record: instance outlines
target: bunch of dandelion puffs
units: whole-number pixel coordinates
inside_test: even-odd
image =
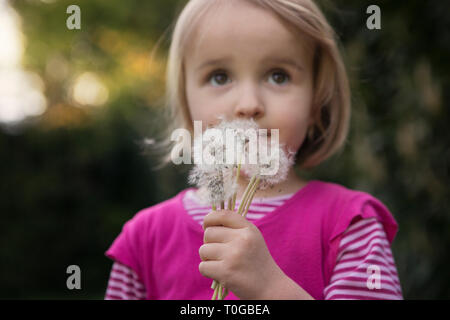
[[[242,119],[227,121],[222,118],[219,124],[206,130],[203,135],[194,142],[194,152],[198,155],[206,155],[212,160],[205,163],[196,159],[194,168],[190,172],[188,180],[190,184],[197,185],[202,198],[212,206],[212,210],[216,211],[219,205],[221,209],[225,209],[225,204],[228,204],[228,210],[235,210],[238,180],[241,170],[249,177],[251,177],[242,197],[237,213],[245,217],[255,194],[258,189],[265,189],[281,182],[286,179],[290,167],[293,163],[292,158],[286,154],[283,148],[277,144],[271,143],[271,152],[269,156],[260,154],[259,147],[256,153],[256,163],[250,163],[250,154],[256,152],[250,147],[249,133],[257,131],[259,127],[253,119],[248,120]],[[235,140],[239,159],[232,159],[231,163],[224,158],[228,151],[236,151],[235,144],[225,144],[225,139],[218,139],[208,130],[219,130],[223,138],[230,134]],[[224,300],[229,291],[214,279],[211,288],[215,290],[212,299]],[[266,161],[259,161],[262,157]],[[200,138],[207,141],[199,141]]]

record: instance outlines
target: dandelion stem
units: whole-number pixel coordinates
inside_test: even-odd
[[[217,286],[217,281],[215,280],[213,280],[211,287],[211,288],[215,290]],[[212,206],[212,210],[215,211],[216,211],[216,206],[213,202]],[[213,296],[212,299],[213,300],[215,300],[216,291],[215,291]]]
[[[259,184],[260,178],[257,178],[253,185],[247,200],[247,203],[245,211],[243,214],[243,215],[245,218],[248,211],[252,201],[257,189]]]
[[[219,283],[218,290],[218,300],[223,300],[223,288],[222,284]]]
[[[239,180],[240,174],[241,164],[239,159],[239,163],[237,168],[236,179],[236,185],[237,185]],[[237,192],[235,192],[233,196],[233,200],[232,198],[233,203],[232,205],[233,209],[232,210],[234,211],[236,203]]]
[[[212,299],[213,300],[215,300],[216,297],[220,297],[218,295],[219,291],[221,288],[221,284],[218,284],[218,282],[214,280],[216,284],[216,286],[212,289],[214,289],[214,293]]]
[[[256,176],[254,180],[248,187],[248,192],[246,197],[243,205],[240,214],[245,217],[244,215],[246,208],[250,207],[250,203],[251,201],[250,197],[253,191],[257,179]]]
[[[242,197],[240,205],[238,210],[238,214],[242,214],[242,210],[246,201],[248,194],[256,178],[257,177],[253,176],[250,181],[250,182],[247,186],[244,193],[243,197]]]
[[[225,299],[228,294],[228,290],[226,287],[224,291],[223,299]]]
[[[213,296],[211,300],[216,300],[217,292],[218,294],[217,288],[214,292]]]

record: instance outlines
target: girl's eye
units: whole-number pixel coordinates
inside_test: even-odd
[[[214,80],[218,83],[219,87],[221,85],[227,84],[226,83],[227,76],[226,73],[222,72],[216,72],[209,76],[208,79],[210,83],[213,79]]]
[[[271,79],[274,79],[275,83],[279,85],[279,84],[283,84],[285,82],[282,80],[289,80],[290,78],[288,74],[286,72],[279,70],[280,71],[276,71],[271,74]]]

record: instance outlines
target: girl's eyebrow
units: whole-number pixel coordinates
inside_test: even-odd
[[[294,60],[290,58],[282,57],[271,57],[261,60],[263,64],[271,62],[276,63],[287,65],[289,65],[295,68],[300,71],[305,71],[304,67],[299,64]],[[197,69],[199,71],[209,66],[226,63],[232,60],[231,58],[227,57],[223,58],[209,60],[200,65]]]
[[[206,67],[219,64],[225,63],[230,61],[232,60],[228,57],[224,58],[222,58],[209,60],[200,65],[197,69],[197,71],[199,71]]]
[[[267,63],[270,62],[282,64],[287,65],[291,65],[289,66],[293,67],[299,71],[304,71],[305,69],[303,66],[296,61],[290,58],[284,57],[279,57],[273,58],[275,57],[270,57],[263,60],[263,63]]]

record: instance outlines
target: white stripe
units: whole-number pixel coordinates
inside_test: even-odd
[[[356,281],[366,282],[369,276],[367,273],[359,273],[355,272],[355,274],[351,274],[346,276],[343,274],[345,276],[339,277],[334,278],[336,279],[331,280],[329,286],[338,281],[340,281],[349,277],[356,278]],[[389,282],[392,286],[397,287],[401,292],[401,286],[396,277],[391,277],[387,278],[385,277],[381,280]]]
[[[381,270],[383,270],[387,273],[393,272],[392,273],[392,274],[396,274],[396,270],[395,266],[390,266],[387,268],[385,267],[387,266],[377,265],[373,263],[366,262],[366,259],[364,259],[364,262],[357,262],[353,264],[355,265],[350,265],[350,263],[348,263],[347,268],[350,267],[356,267],[352,270],[357,270],[361,268],[365,268],[367,271],[367,267],[372,266],[376,266],[380,267]],[[340,267],[340,264],[338,264],[335,268],[333,272],[336,273],[342,272],[341,270],[346,268],[344,267]]]
[[[375,255],[369,255],[365,257],[365,258],[358,261],[345,261],[348,259],[344,259],[336,265],[333,272],[340,272],[341,269],[355,267],[355,268],[361,265],[363,265],[363,262],[368,264],[370,265],[374,265],[374,263],[365,262],[365,261],[372,260],[376,260],[381,262],[388,263],[388,266],[382,265],[378,266],[385,271],[383,272],[390,274],[390,275],[398,277],[397,270],[395,263],[388,261],[382,257]]]
[[[384,229],[383,229],[382,225],[378,224],[374,224],[374,225],[366,227],[363,229],[357,232],[349,234],[341,239],[340,246],[341,247],[350,242],[366,234],[368,234],[377,229],[382,232],[384,233]]]
[[[203,220],[205,216],[203,215],[196,215],[191,217],[195,220]]]
[[[130,278],[123,277],[123,275],[122,275],[111,273],[110,278],[108,283],[118,284],[122,283],[125,287],[133,288],[140,291],[145,291],[145,288],[142,283],[137,280],[134,280]]]
[[[392,275],[396,274],[396,270],[395,267],[390,267],[386,268],[385,266],[378,265],[371,263],[363,262],[365,263],[356,263],[350,267],[356,267],[353,269],[354,271],[362,269],[367,272],[368,267],[371,266],[377,266],[379,267],[381,272],[388,273],[386,274]],[[334,274],[342,272],[346,272],[340,270],[345,268],[338,268],[336,267],[335,271],[334,269]]]
[[[291,194],[279,195],[281,196],[265,197],[255,198],[255,200],[260,201],[273,201],[282,200],[286,200],[290,198],[295,194],[293,193],[289,193]]]
[[[364,288],[368,289],[367,286],[367,279],[363,278],[360,278],[362,279],[357,281],[353,280],[341,279],[336,281],[325,288],[324,292],[329,290],[336,286],[351,286]],[[401,296],[401,290],[400,286],[390,281],[391,279],[381,279],[384,281],[380,282],[381,288],[382,289],[393,291],[396,294],[400,294]],[[383,282],[388,280],[389,282],[390,283]]]
[[[258,214],[250,213],[250,211],[249,211],[246,216],[246,218],[252,220],[256,220],[261,218],[265,216],[267,214]]]
[[[358,288],[363,288],[369,290],[371,290],[367,288],[367,280],[363,281],[355,281],[343,279],[342,279],[335,282],[328,286],[324,289],[324,292],[327,292],[327,296],[330,296],[331,292],[335,290],[334,287],[339,286],[352,286]],[[380,282],[380,289],[391,290],[394,294],[398,294],[398,287],[382,282]],[[347,289],[341,289],[344,290],[349,290]]]
[[[115,262],[112,267],[112,272],[117,271],[121,271],[132,276],[134,279],[138,279],[139,278],[138,276],[132,268],[129,268],[129,267],[118,262]]]
[[[183,204],[188,208],[191,207],[207,208],[211,208],[211,206],[203,203],[200,203],[194,200],[190,199],[187,199],[186,196],[183,200]]]
[[[270,197],[266,197],[254,198],[251,203],[277,203],[282,204],[288,199],[290,198],[295,194],[293,193],[285,195]],[[184,199],[188,199],[191,200],[196,203],[201,203],[202,205],[202,202],[193,190],[190,190],[185,194]],[[239,202],[243,199],[237,199],[237,202]]]
[[[382,257],[375,255],[368,255],[363,258],[363,259],[352,261],[340,261],[336,266],[334,270],[334,271],[339,270],[344,268],[353,267],[359,265],[365,261],[369,260],[374,260],[379,261],[388,265],[387,267],[394,267],[395,269],[395,264],[388,261]],[[385,267],[387,266],[382,266]]]
[[[145,290],[140,282],[136,281],[130,281],[123,283],[125,282],[117,281],[121,279],[119,279],[113,275],[112,274],[108,282],[108,286],[110,285],[124,289],[128,289],[134,292],[138,295],[141,295],[145,293]]]
[[[332,273],[334,274],[330,280],[330,284],[338,280],[343,278],[350,277],[363,278],[367,280],[367,279],[370,275],[365,272],[362,272],[358,270],[350,270],[352,271]],[[390,280],[394,281],[394,284],[399,284],[398,279],[397,277],[391,277],[393,276],[383,280]]]
[[[106,292],[106,296],[111,295],[118,296],[125,300],[138,300],[141,298],[145,298],[145,296],[143,297],[129,295],[127,294],[123,291],[116,290],[111,288],[108,288]],[[107,299],[109,300],[113,300],[114,298],[111,297]]]
[[[264,204],[278,206],[283,204],[287,201],[277,200],[259,200],[253,199],[252,204]]]
[[[349,233],[356,229],[365,225],[368,225],[374,222],[375,221],[377,221],[376,218],[363,218],[355,223],[351,224],[343,234],[345,234],[344,235]]]
[[[284,201],[270,201],[264,202],[252,201],[252,204],[257,204],[255,205],[262,204],[276,206],[280,206],[284,204],[286,202]]]
[[[194,209],[190,209],[192,210],[187,210],[190,215],[197,214],[205,214],[205,215],[209,213],[211,210],[204,209],[200,209],[196,210]]]
[[[266,208],[268,207],[275,208],[279,206],[278,204],[268,203],[263,203],[265,204],[259,203],[254,203],[253,200],[250,207]],[[193,206],[188,209],[200,209],[212,211],[211,207]],[[240,202],[236,202],[235,207],[235,209],[238,209],[240,205]],[[187,209],[189,208],[185,206],[186,210]]]
[[[110,287],[109,286],[106,292],[106,296],[111,295],[119,296],[121,299],[132,300],[136,300],[140,298],[138,296],[134,296],[129,294],[124,291],[120,290],[122,289],[117,290]],[[115,297],[111,297],[110,299],[116,299]]]
[[[195,203],[184,203],[184,206],[186,210],[195,209],[199,209],[212,211],[212,207],[210,206],[202,206]]]
[[[338,290],[332,290],[334,291],[330,294],[329,299],[332,299],[333,296],[342,294],[345,295],[350,295],[354,297],[358,296],[362,297],[375,298],[390,300],[403,300],[400,296],[392,294],[381,293],[374,291],[366,292],[368,291],[350,290],[342,290],[336,289]]]
[[[264,217],[266,215],[264,214],[260,214],[252,213],[248,212],[246,216],[246,219],[249,220],[257,220]],[[192,218],[197,221],[198,220],[200,224],[202,224],[205,216],[203,215],[193,215]]]
[[[106,292],[106,296],[112,295],[120,297],[122,299],[127,299],[127,296],[121,291],[114,290],[110,288],[108,288]],[[114,300],[118,298],[112,297],[110,297],[106,299],[109,300]]]
[[[340,252],[337,261],[340,262],[342,258],[343,260],[344,260],[352,258],[357,258],[362,257],[368,254],[369,251],[382,253],[384,255],[385,253],[388,257],[392,258],[392,255],[390,251],[390,247],[388,246],[384,246],[378,242],[372,242],[372,243],[363,249],[363,250],[351,253],[352,252],[348,252],[345,250]],[[343,258],[344,254],[346,259],[344,259]]]
[[[257,212],[271,212],[275,210],[277,208],[275,207],[259,207],[252,204],[249,208],[249,213],[250,211]]]
[[[271,212],[275,210],[277,208],[275,207],[272,208],[268,207],[259,207],[251,205],[249,209],[248,213],[253,212]],[[200,214],[205,215],[211,212],[210,210],[187,210],[188,214],[191,215]]]
[[[375,244],[372,246],[367,247],[364,251],[360,251],[355,253],[348,253],[344,252],[344,254],[341,258],[337,263],[338,264],[348,262],[355,259],[362,260],[367,256],[375,256],[380,257],[379,253],[380,255],[381,253],[381,257],[385,258],[390,264],[395,265],[395,263],[393,259],[392,254],[389,254],[388,248],[383,248],[379,246],[381,245]]]
[[[356,277],[359,280],[352,280],[348,279],[347,280],[348,276],[342,277],[335,280],[331,282],[327,288],[325,290],[335,285],[344,285],[348,282],[357,283],[361,283],[362,285],[360,286],[365,286],[368,278],[369,280],[370,275],[365,273],[364,276],[360,277]],[[399,283],[398,281],[398,277],[390,275],[391,276],[382,276],[381,280],[389,282],[389,284],[384,283],[381,283],[383,290],[386,286],[389,288],[394,288],[394,291],[398,291],[401,292],[401,288]],[[354,275],[350,275],[351,277],[355,277],[356,276]],[[341,282],[344,282],[344,284],[341,284]]]
[[[360,248],[360,247],[364,247],[368,245],[368,243],[378,243],[385,246],[389,246],[389,245],[388,241],[384,238],[381,239],[377,238],[373,238],[377,236],[377,234],[376,234],[363,239],[348,246],[342,251],[340,255],[342,255],[343,252],[356,250]],[[340,257],[339,255],[338,259],[338,261]]]
[[[341,245],[339,246],[339,250],[343,250],[341,249],[347,250],[351,248],[355,248],[360,246],[362,244],[366,243],[375,237],[378,236],[383,238],[383,240],[386,240],[385,232],[377,230],[373,230],[364,238],[349,245],[350,246],[345,247],[345,245]]]
[[[262,197],[254,198],[253,201],[259,201],[257,202],[264,201],[272,201],[285,200],[290,198],[295,194],[293,193],[289,194],[287,194],[279,196],[267,197]],[[196,201],[197,202],[201,202],[199,198],[194,190],[190,190],[186,192],[185,196],[187,199],[191,199]],[[242,199],[238,199],[239,201]]]
[[[362,281],[367,281],[367,280],[370,275],[365,272],[362,272],[355,271],[351,272],[341,272],[333,275],[330,281],[330,284],[343,279],[350,277],[355,278]],[[393,276],[391,275],[388,277],[383,277],[383,281],[387,281],[393,285],[394,286],[396,286],[401,290],[400,284],[397,276]]]
[[[141,289],[145,289],[142,283],[136,279],[134,279],[125,275],[117,273],[113,271],[112,273],[111,271],[111,276],[109,277],[116,279],[121,280],[126,283],[134,285],[136,288]]]
[[[140,297],[145,297],[145,292],[138,291],[136,288],[138,285],[137,283],[129,284],[131,285],[126,285],[120,282],[114,281],[114,279],[110,279],[110,280],[108,283],[108,287],[111,286],[118,288],[122,291],[126,292],[130,292],[134,293],[135,296]],[[113,289],[111,290],[115,290],[117,289]]]

